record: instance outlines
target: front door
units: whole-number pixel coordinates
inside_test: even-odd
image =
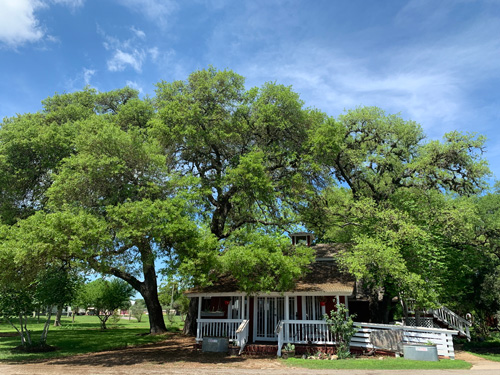
[[[256,317],[255,332],[255,341],[276,341],[277,339],[275,332],[276,327],[279,321],[284,319],[285,312],[284,305],[284,297],[256,297],[255,312],[254,316]]]

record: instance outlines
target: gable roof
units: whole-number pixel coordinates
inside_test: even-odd
[[[353,294],[355,282],[354,277],[345,273],[341,272],[335,260],[335,256],[341,249],[345,248],[346,244],[319,244],[311,247],[316,250],[316,261],[312,263],[308,266],[308,272],[298,280],[294,288],[284,293],[291,294],[343,295],[349,295]],[[189,296],[214,295],[225,296],[239,294],[245,294],[238,289],[236,280],[230,276],[226,275],[222,275],[212,285],[204,287],[195,287],[185,292]]]

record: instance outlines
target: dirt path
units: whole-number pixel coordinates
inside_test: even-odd
[[[64,358],[53,359],[23,364],[0,364],[0,375],[67,375],[71,373],[81,375],[120,375],[131,374],[135,375],[180,374],[194,374],[198,375],[219,374],[258,374],[291,375],[305,374],[309,375],[333,373],[337,375],[349,374],[354,375],[400,374],[405,373],[414,375],[423,374],[428,375],[461,374],[500,375],[500,362],[492,362],[465,352],[457,352],[457,359],[463,359],[473,364],[472,370],[458,370],[406,371],[342,370],[310,370],[289,368],[280,361],[276,361],[273,357],[260,357],[252,356],[230,357],[224,354],[212,353],[203,353],[193,349],[194,339],[175,334],[171,334],[169,338],[163,342],[141,347],[88,354]]]
[[[464,360],[472,364],[471,370],[497,370],[500,375],[500,362],[491,361],[464,351],[456,351],[456,356],[454,358]]]
[[[145,366],[166,365],[173,367],[196,369],[201,368],[235,368],[233,367],[253,369],[286,367],[272,357],[266,356],[250,356],[230,357],[223,353],[206,353],[193,349],[195,341],[193,337],[185,337],[180,334],[169,334],[168,338],[164,341],[146,346],[79,355],[70,357],[50,359],[36,362],[29,364],[40,366],[69,366],[73,367],[86,366],[103,367],[126,366]]]

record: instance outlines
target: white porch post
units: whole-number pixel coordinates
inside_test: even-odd
[[[285,295],[285,299],[284,304],[285,304],[284,308],[285,314],[285,320],[290,320],[289,309],[289,296],[287,295]]]
[[[258,302],[257,300],[258,298],[256,294],[253,298],[254,298],[253,315],[253,322],[254,320],[253,329],[253,340],[256,340],[257,336],[257,327],[258,323],[257,318],[257,306]]]
[[[349,317],[349,310],[348,301],[348,297],[347,295],[343,298],[345,298],[345,306],[347,310],[347,317]]]
[[[198,298],[198,319],[201,319],[201,312],[202,302],[202,298],[200,295]]]
[[[198,298],[198,310],[197,327],[197,338],[199,339],[201,338],[200,325],[199,321],[201,318],[201,312],[202,298],[200,295]]]
[[[243,297],[241,296],[242,297],[238,297],[238,302],[239,306],[238,313],[238,319],[242,319],[243,311],[242,312],[243,308]]]
[[[302,303],[302,320],[307,320],[306,313],[306,296],[300,296]]]
[[[285,304],[284,308],[285,314],[285,320],[290,320],[289,303],[289,296],[287,295],[285,295],[285,299],[284,304]],[[284,338],[286,342],[289,342],[288,331],[288,326],[283,324],[282,325],[282,329],[285,329],[286,326],[286,330],[284,333]]]

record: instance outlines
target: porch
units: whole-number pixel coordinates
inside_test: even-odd
[[[196,337],[197,342],[202,342],[204,337],[226,337],[232,343],[240,347],[240,354],[244,352],[247,344],[252,343],[262,346],[267,343],[277,348],[275,352],[280,356],[283,345],[289,343],[301,346],[333,346],[335,342],[323,316],[328,311],[334,310],[339,302],[348,306],[348,295],[327,295],[320,293],[313,295],[297,295],[293,293],[285,293],[284,295],[270,294],[253,296],[239,295],[198,296],[198,313]],[[351,347],[358,351],[388,350],[401,351],[401,344],[432,342],[437,345],[438,355],[443,357],[454,358],[452,335],[457,335],[459,331],[426,327],[421,327],[360,323],[355,323],[358,330],[351,342]],[[266,348],[266,352],[273,349]],[[382,336],[383,342],[379,341]]]
[[[453,330],[419,327],[363,323],[355,323],[357,330],[350,344],[352,351],[361,352],[379,351],[386,352],[402,352],[402,344],[436,344],[439,357],[454,359],[453,335],[457,335],[459,331]],[[282,320],[276,325],[274,339],[268,343],[253,344],[249,349],[250,353],[259,349],[260,353],[275,354],[280,356],[283,345],[290,343],[298,346],[305,350],[315,346],[322,349],[335,345],[332,335],[327,324],[324,320],[305,321],[301,320]],[[201,341],[205,337],[228,337],[231,342],[240,347],[239,354],[243,353],[249,342],[249,323],[248,319],[238,320],[210,320],[202,319],[198,323],[197,341]]]
[[[246,320],[248,321],[249,341],[277,341],[275,332],[278,322],[286,320],[321,320],[326,313],[337,308],[337,304],[341,303],[348,307],[347,295],[318,293],[307,295],[298,295],[294,293],[287,293],[283,294],[273,293],[262,295],[251,296],[233,293],[229,295],[220,293],[213,295],[199,295],[195,297],[198,301],[197,324],[197,340],[201,341],[203,336],[211,336],[216,337],[224,332],[231,342],[236,340],[236,331],[241,323]]]

